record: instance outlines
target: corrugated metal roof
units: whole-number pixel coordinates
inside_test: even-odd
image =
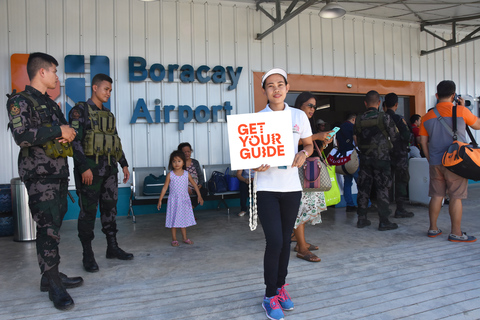
[[[348,14],[374,18],[391,19],[404,21],[421,23],[442,20],[470,17],[480,15],[480,1],[476,0],[464,0],[462,1],[448,0],[360,0],[338,0],[336,2],[345,8]],[[470,28],[473,26],[480,25],[480,19],[477,17],[476,19],[462,22],[457,24],[457,29],[466,28]],[[310,9],[316,9],[320,10],[327,3],[324,1],[320,1],[311,6]],[[266,3],[272,3],[276,1],[257,0],[255,4]],[[281,1],[282,5],[289,5],[292,1]],[[299,5],[304,2],[299,1]]]

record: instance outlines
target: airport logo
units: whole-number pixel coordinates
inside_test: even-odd
[[[12,91],[22,92],[30,82],[28,76],[26,67],[27,65],[29,54],[12,54],[11,59],[11,79]],[[67,115],[75,103],[82,101],[86,101],[86,82],[85,78],[75,77],[69,77],[65,79],[65,95],[74,103],[71,106],[67,99],[65,110],[65,115]],[[85,74],[85,55],[67,55],[64,59],[65,74]],[[90,83],[94,76],[99,73],[110,74],[109,58],[105,56],[91,55],[89,61]],[[60,85],[57,85],[55,89],[46,90],[52,100],[56,100],[60,95]],[[110,99],[105,105],[110,110]]]
[[[86,88],[86,79],[79,77],[68,77],[65,81],[65,94],[74,104],[80,101],[87,101],[85,86]],[[94,77],[94,76],[100,73],[110,75],[110,64],[108,56],[92,55],[89,62],[90,84]],[[67,55],[64,60],[65,70],[65,74],[85,74],[85,55]],[[67,115],[72,107],[67,101],[66,106],[66,113]],[[103,105],[109,109],[110,109],[110,99]]]

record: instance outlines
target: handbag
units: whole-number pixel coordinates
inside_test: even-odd
[[[343,175],[354,174],[358,169],[359,165],[359,161],[358,154],[355,147],[352,151],[348,151],[345,156],[339,152],[337,147],[334,147],[330,153],[327,158],[328,163],[335,166],[336,172]]]
[[[334,166],[329,166],[328,168],[328,172],[331,180],[332,186],[332,188],[328,191],[324,192],[325,201],[327,206],[330,206],[338,204],[341,200],[341,196],[340,191],[336,177],[336,171]]]
[[[466,130],[471,140],[470,144],[465,143],[457,140],[457,106],[455,105],[452,110],[453,116],[452,122],[453,126],[453,131],[441,116],[436,107],[433,109],[439,120],[453,137],[453,142],[444,154],[442,158],[442,165],[452,172],[464,178],[479,181],[480,179],[480,149],[468,126],[466,126]]]
[[[214,171],[211,176],[211,177],[208,182],[208,190],[210,195],[214,195],[216,193],[220,193],[228,191],[227,184],[224,173],[218,171]]]
[[[152,174],[150,174],[144,179],[143,190],[143,194],[148,196],[159,195],[160,195],[163,188],[165,184],[166,178],[166,176],[162,174],[163,175],[158,176],[158,177]]]
[[[231,170],[230,169],[228,166],[225,172],[225,176],[227,184],[227,187],[228,191],[238,191],[239,189],[240,182],[238,178],[235,176],[230,175]]]
[[[338,173],[344,175],[351,175],[355,173],[358,170],[359,166],[359,159],[358,154],[356,149],[353,149],[352,153],[346,157],[350,157],[350,160],[346,163],[342,165],[339,165],[335,167],[336,173]]]
[[[301,184],[304,192],[309,192],[328,191],[332,187],[331,180],[328,174],[327,167],[325,160],[321,157],[308,157],[303,166],[299,170],[299,175]],[[314,144],[320,156],[322,154],[315,141],[314,140]]]

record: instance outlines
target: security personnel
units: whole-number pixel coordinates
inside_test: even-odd
[[[391,175],[390,152],[393,146],[392,144],[398,137],[398,131],[393,121],[389,115],[379,111],[379,107],[381,102],[378,92],[374,91],[369,91],[365,98],[366,112],[357,118],[354,127],[354,140],[359,149],[360,168],[358,182],[358,194],[357,198],[358,208],[357,212],[358,216],[357,227],[362,228],[371,224],[367,217],[368,204],[372,186],[374,184],[377,192],[377,204],[380,223],[378,230],[382,231],[395,229],[398,228],[397,224],[390,222],[388,218],[390,214],[389,205],[389,189],[391,185]]]
[[[69,126],[60,108],[46,93],[48,89],[55,89],[58,80],[57,69],[58,63],[54,57],[44,53],[37,52],[29,55],[27,66],[27,71],[30,82],[23,92],[10,94],[7,104],[7,108],[9,119],[9,126],[15,141],[21,148],[18,159],[18,171],[21,179],[25,184],[29,197],[29,206],[32,216],[37,225],[36,246],[38,261],[42,275],[40,287],[42,291],[49,291],[49,297],[57,309],[66,310],[74,308],[74,301],[65,289],[82,285],[83,281],[82,277],[69,278],[58,270],[60,259],[59,253],[60,229],[64,217],[67,211],[68,178],[69,174],[67,156],[72,154],[70,143],[75,137],[76,133],[74,129]]]
[[[123,260],[132,260],[134,256],[118,247],[116,236],[117,230],[116,223],[118,192],[117,160],[122,167],[124,176],[123,183],[128,182],[130,175],[128,166],[116,128],[114,115],[103,104],[109,101],[112,89],[112,79],[106,74],[97,74],[92,80],[92,97],[86,102],[78,102],[69,113],[69,120],[72,127],[76,129],[78,133],[76,138],[73,142],[74,158],[74,173],[80,209],[78,221],[78,233],[83,249],[83,267],[88,272],[98,272],[99,268],[95,260],[91,243],[94,238],[94,228],[98,203],[100,203],[100,211],[102,227],[102,232],[106,235],[107,241],[106,257],[110,259],[115,258]]]
[[[385,96],[385,102],[384,102],[386,109],[385,113],[389,115],[393,120],[399,132],[399,138],[393,143],[393,147],[391,151],[391,162],[393,173],[395,184],[394,182],[395,191],[396,209],[394,217],[397,218],[410,218],[414,216],[414,213],[406,210],[405,205],[408,195],[407,188],[408,190],[409,175],[408,164],[409,146],[412,136],[410,129],[403,116],[395,113],[398,107],[398,96],[394,93],[390,93]]]

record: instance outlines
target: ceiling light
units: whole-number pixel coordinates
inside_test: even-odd
[[[330,104],[326,104],[316,107],[316,111],[317,110],[327,109],[330,108]]]
[[[332,0],[326,0],[326,5],[321,9],[320,14],[319,12],[320,17],[330,19],[342,17],[344,15],[345,15],[346,11],[343,7],[336,2],[332,2]]]

